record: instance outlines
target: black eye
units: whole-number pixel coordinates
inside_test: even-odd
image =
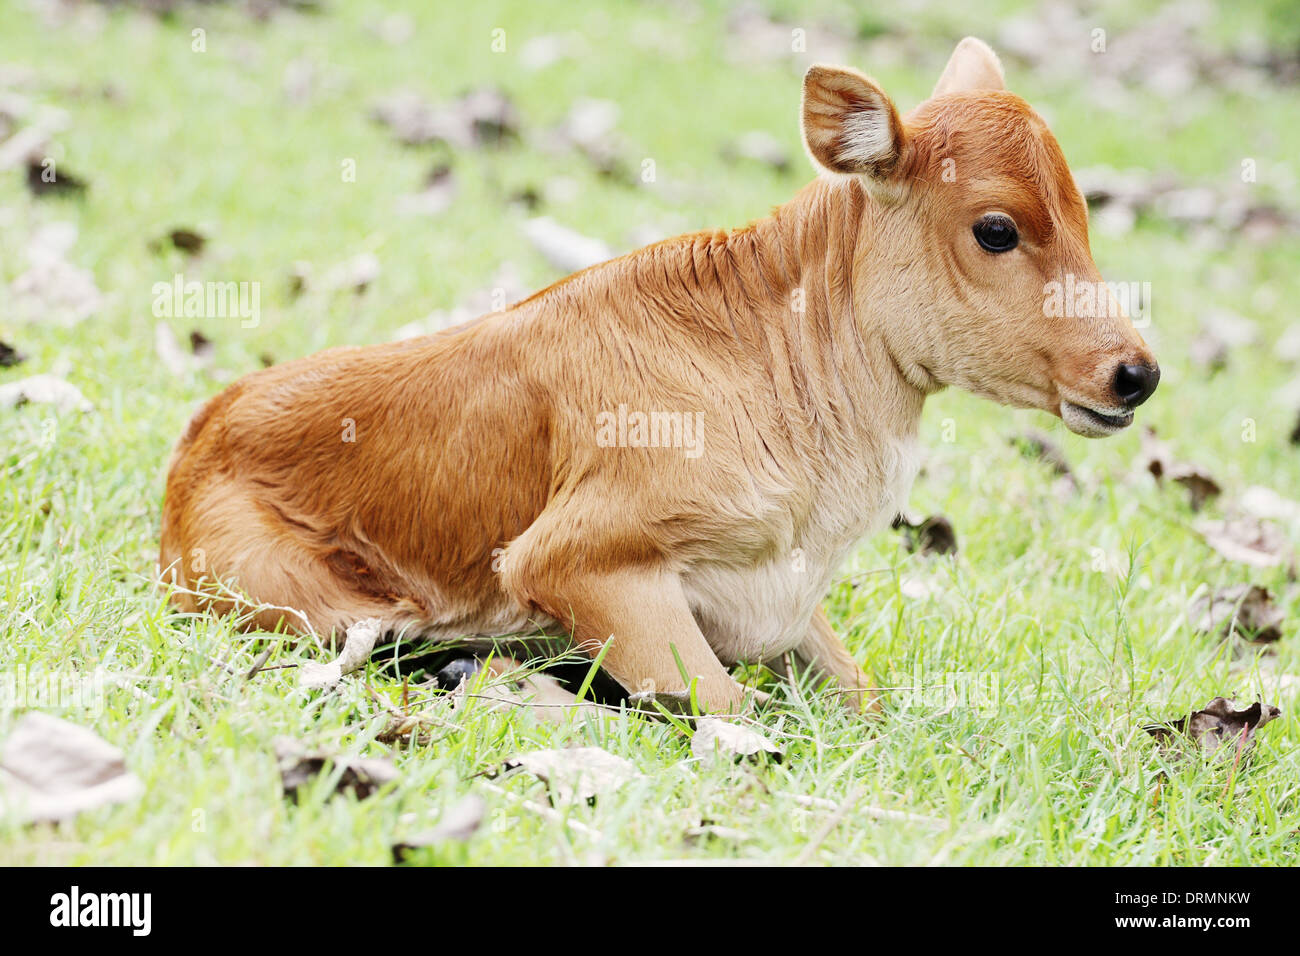
[[[990,252],[997,253],[1005,252],[1015,248],[1018,242],[1018,235],[1015,225],[1009,217],[999,214],[989,214],[977,221],[973,228],[974,235],[981,247]]]

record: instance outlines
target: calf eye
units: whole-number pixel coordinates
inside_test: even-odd
[[[981,247],[990,252],[997,253],[1005,252],[1015,248],[1018,242],[1018,234],[1014,223],[1008,216],[1000,214],[987,214],[977,221],[973,228],[974,235]]]

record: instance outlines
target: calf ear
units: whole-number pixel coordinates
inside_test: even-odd
[[[950,93],[973,90],[1005,90],[1003,71],[998,57],[986,43],[974,37],[966,37],[958,43],[931,95],[932,98]]]
[[[872,80],[855,70],[815,65],[805,74],[802,103],[802,128],[805,145],[814,162],[830,172],[863,176],[869,179],[884,179],[895,169],[902,154],[904,143],[903,126],[892,101]]]

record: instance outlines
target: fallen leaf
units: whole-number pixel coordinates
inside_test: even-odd
[[[77,411],[87,412],[93,410],[93,406],[75,386],[53,375],[40,374],[0,386],[0,408],[15,408],[29,403],[53,405],[58,412]]]
[[[1258,701],[1243,710],[1238,710],[1225,698],[1215,697],[1202,709],[1176,721],[1145,726],[1145,730],[1167,747],[1173,747],[1181,736],[1198,745],[1203,753],[1213,754],[1226,744],[1245,753],[1253,747],[1255,730],[1281,715],[1280,709],[1275,706]]]
[[[480,696],[495,702],[494,706],[505,706],[521,708],[542,722],[563,723],[568,721],[576,714],[611,715],[618,714],[616,710],[587,700],[579,701],[575,695],[553,678],[543,674],[532,674],[506,684],[489,684],[478,692]]]
[[[923,554],[954,554],[958,549],[955,531],[949,519],[942,515],[933,515],[925,518],[907,513],[900,513],[893,521],[891,527],[904,530],[904,544],[908,551],[919,551]]]
[[[389,94],[372,104],[370,114],[372,119],[388,127],[399,141],[407,145],[418,145],[435,141],[443,141],[455,146],[469,147],[463,126],[453,118],[436,110],[432,104],[419,94],[408,90],[400,90]]]
[[[421,190],[415,193],[399,196],[396,202],[397,211],[402,214],[437,215],[446,210],[454,200],[458,188],[457,181],[450,166],[446,164],[440,164],[430,171]]]
[[[1207,501],[1221,494],[1221,486],[1206,470],[1197,465],[1176,461],[1169,446],[1158,438],[1154,429],[1147,426],[1142,435],[1141,444],[1141,454],[1145,469],[1161,484],[1167,479],[1182,486],[1188,491],[1190,508],[1194,511],[1199,511]]]
[[[480,88],[464,94],[456,103],[460,115],[472,131],[474,145],[501,146],[510,141],[518,139],[520,123],[516,108],[506,94],[495,88]]]
[[[85,181],[69,173],[61,167],[44,159],[33,158],[28,161],[26,182],[31,193],[38,197],[77,195],[84,193],[87,187]]]
[[[518,138],[519,122],[517,112],[509,99],[502,92],[492,89],[473,90],[448,104],[434,105],[419,94],[408,90],[396,91],[375,102],[371,108],[371,118],[390,128],[401,143],[412,145],[440,142],[455,148],[471,148],[488,145],[497,146]]]
[[[210,365],[214,350],[211,342],[200,332],[192,330],[189,336],[191,350],[187,353],[181,347],[167,322],[159,321],[155,327],[155,350],[164,367],[177,378],[184,378],[193,372]]]
[[[1188,344],[1187,350],[1188,356],[1192,363],[1211,372],[1223,371],[1227,366],[1229,353],[1227,344],[1216,336],[1202,332],[1194,337]]]
[[[190,351],[200,365],[209,365],[215,353],[215,347],[212,341],[199,330],[191,330],[189,334]]]
[[[171,230],[162,237],[149,242],[149,248],[156,252],[161,251],[168,244],[180,251],[193,255],[201,253],[206,244],[206,237],[194,230],[185,228],[176,228]]]
[[[577,800],[592,802],[599,796],[612,793],[631,781],[641,778],[641,774],[631,762],[598,747],[573,748],[535,751],[515,756],[505,761],[504,765],[508,770],[521,769],[547,784],[554,802],[567,803]]]
[[[1235,632],[1247,640],[1257,643],[1270,643],[1279,640],[1282,635],[1281,628],[1285,615],[1275,603],[1268,589],[1254,584],[1241,584],[1203,595],[1196,599],[1189,610],[1195,630],[1205,633],[1216,633],[1226,638]]]
[[[297,802],[300,789],[328,770],[337,771],[339,775],[331,796],[341,794],[352,794],[359,800],[367,798],[384,786],[398,779],[400,774],[389,759],[349,757],[316,751],[308,751],[295,741],[279,738],[274,743],[284,794],[288,798]]]
[[[913,600],[922,600],[931,597],[940,592],[940,586],[926,578],[918,575],[902,575],[899,580],[900,593],[906,598]]]
[[[1025,457],[1037,459],[1045,463],[1059,477],[1054,487],[1059,497],[1066,498],[1078,491],[1079,485],[1062,448],[1044,433],[1036,430],[1031,430],[1011,437],[1010,443],[1019,449]]]
[[[1272,523],[1252,518],[1234,518],[1224,520],[1199,522],[1194,526],[1209,546],[1226,559],[1256,567],[1265,568],[1292,562],[1293,554],[1289,541],[1277,526]]]
[[[1147,426],[1143,431],[1141,437],[1141,457],[1143,461],[1143,467],[1158,481],[1162,479],[1166,470],[1171,467],[1174,461],[1172,451],[1166,443],[1159,439],[1154,428]]]
[[[525,221],[522,227],[524,235],[552,266],[564,272],[575,272],[611,258],[612,252],[606,244],[599,240],[587,237],[546,217],[537,217]]]
[[[21,166],[28,168],[34,163],[39,164],[49,155],[51,145],[50,140],[52,129],[44,125],[35,125],[26,127],[13,134],[0,145],[0,170]]]
[[[770,753],[778,763],[782,758],[782,751],[761,733],[747,726],[715,718],[703,718],[696,723],[696,728],[691,740],[691,752],[697,759],[706,760],[726,757],[738,760]]]
[[[5,342],[0,342],[0,367],[13,367],[27,360],[27,356]]]
[[[1054,473],[1063,476],[1072,475],[1072,470],[1062,448],[1044,433],[1035,430],[1031,430],[1012,436],[1009,440],[1011,444],[1019,449],[1026,457],[1035,458],[1042,461],[1050,467]]]
[[[311,262],[297,261],[291,267],[287,282],[290,299],[295,299],[308,290],[312,272]]]
[[[348,290],[358,294],[364,293],[373,282],[378,278],[382,271],[378,258],[373,253],[361,253],[335,266],[323,277],[322,287],[332,290]]]
[[[10,817],[25,822],[53,822],[69,819],[81,812],[134,799],[143,789],[139,780],[126,769],[122,752],[88,729],[40,712],[29,712],[15,726],[4,744],[3,756],[0,760],[0,817]]]
[[[1242,511],[1251,516],[1262,519],[1271,519],[1300,524],[1300,502],[1283,497],[1272,489],[1262,486],[1250,486],[1242,493],[1237,502]]]
[[[440,845],[450,842],[466,842],[479,830],[486,812],[486,802],[478,794],[469,794],[445,811],[434,827],[412,835],[393,845],[392,850],[395,862],[400,862],[413,850]]]
[[[343,649],[336,659],[326,664],[306,660],[301,664],[299,674],[299,686],[311,690],[329,689],[338,684],[343,676],[363,666],[369,659],[375,644],[384,629],[379,618],[369,618],[355,623],[347,628]]]
[[[602,175],[612,176],[625,172],[620,168],[619,156],[623,149],[623,144],[615,133],[621,109],[615,101],[583,97],[575,100],[565,118],[554,133],[559,145],[573,148],[585,157]]]
[[[103,297],[95,283],[93,274],[68,262],[65,257],[77,238],[77,228],[68,222],[55,222],[43,226],[34,233],[26,249],[30,267],[14,279],[10,286],[16,305],[15,312],[24,320],[71,325],[81,321],[98,311],[103,306]]]
[[[1169,480],[1182,485],[1187,489],[1189,496],[1189,504],[1193,512],[1199,511],[1207,501],[1220,495],[1222,491],[1221,487],[1209,473],[1199,466],[1181,463],[1168,468],[1163,475]]]

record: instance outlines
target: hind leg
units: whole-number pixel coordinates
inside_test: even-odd
[[[370,569],[352,566],[345,552],[310,541],[305,533],[248,493],[227,484],[191,499],[182,513],[168,513],[164,526],[160,568],[163,585],[176,585],[171,601],[182,610],[238,615],[245,629],[285,629],[324,641],[343,635],[349,625],[365,618],[379,618],[386,628],[396,630],[418,623],[425,615],[417,603],[393,593],[384,593],[377,581],[360,584]]]

